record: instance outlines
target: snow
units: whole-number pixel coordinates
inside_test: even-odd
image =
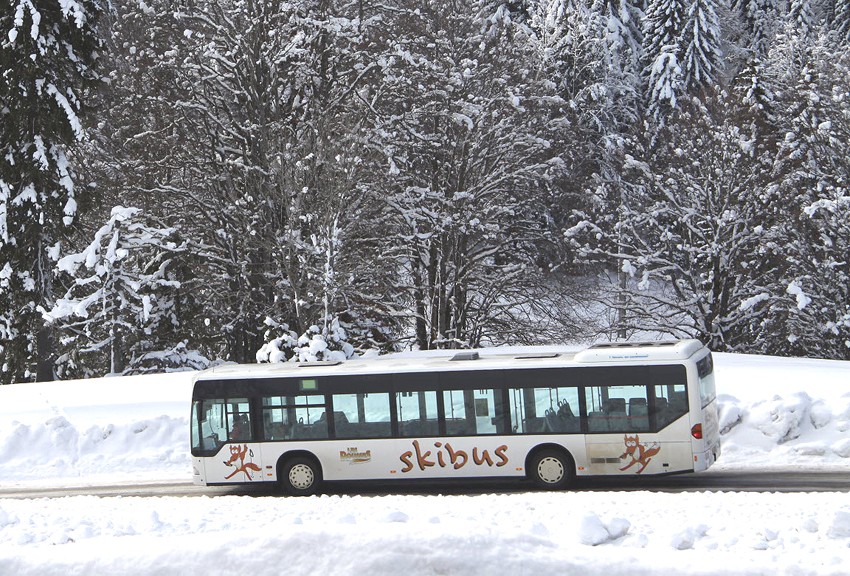
[[[299,572],[338,574],[581,574],[585,575],[714,574],[840,575],[850,573],[850,494],[823,492],[802,493],[598,491],[548,493],[519,491],[505,494],[364,496],[343,494],[305,498],[231,496],[167,497],[162,498],[71,496],[55,499],[0,499],[0,574],[172,574],[201,573],[278,574],[290,566]],[[191,373],[165,374],[0,387],[0,488],[128,483],[189,481],[188,424]],[[716,377],[724,432],[722,458],[706,475],[723,471],[850,470],[850,362],[716,354]]]
[[[811,299],[804,293],[801,287],[798,282],[794,281],[789,284],[786,290],[787,294],[791,294],[796,296],[797,306],[798,309],[803,310],[807,305],[811,303]]]

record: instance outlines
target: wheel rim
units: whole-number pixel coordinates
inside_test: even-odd
[[[290,470],[288,476],[289,482],[294,488],[302,490],[310,488],[313,484],[315,478],[313,470],[308,464],[295,464]]]
[[[537,466],[537,474],[541,481],[548,484],[554,484],[560,481],[564,478],[565,470],[564,466],[560,459],[549,456],[540,460]]]

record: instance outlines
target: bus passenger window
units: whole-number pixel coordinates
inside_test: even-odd
[[[624,385],[622,386],[594,386],[586,388],[586,399],[588,432],[595,433],[620,433],[645,432],[650,430],[649,419],[647,408],[647,387],[642,385]]]
[[[444,405],[446,428],[446,435],[453,436],[475,435],[504,433],[502,423],[504,411],[501,400],[501,395],[492,389],[483,389],[479,390],[444,390]]]
[[[399,429],[399,436],[406,437],[420,437],[435,436],[439,435],[437,404],[437,392],[433,391],[396,392],[397,417]]]
[[[325,411],[325,396],[316,394],[292,396],[272,396],[262,398],[263,420],[263,439],[272,441],[328,438],[328,423],[323,419]]]
[[[556,387],[554,388],[523,388],[510,390],[511,428],[513,432],[522,434],[537,433],[580,433],[580,421],[578,417],[579,398],[578,387]]]
[[[333,399],[334,415],[337,438],[373,438],[390,437],[392,433],[390,418],[390,398],[389,393],[382,393],[356,394],[334,394]]]
[[[656,425],[659,430],[663,428],[685,415],[688,411],[688,407],[687,392],[685,384],[672,384],[655,386],[655,413]]]

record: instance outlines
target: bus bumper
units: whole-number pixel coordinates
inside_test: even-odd
[[[721,450],[719,441],[717,443],[704,452],[696,453],[694,455],[694,472],[698,472],[706,470],[718,460]]]
[[[203,460],[198,458],[193,458],[192,463],[192,469],[193,477],[192,475],[193,484],[196,485],[204,486],[207,484],[205,478],[203,471],[204,471],[204,467]]]

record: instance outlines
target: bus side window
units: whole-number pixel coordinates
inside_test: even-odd
[[[587,417],[588,431],[592,433],[618,433],[645,432],[650,430],[649,417],[647,407],[647,386],[639,385],[623,385],[621,386],[591,386],[586,388]]]
[[[578,387],[555,387],[553,388],[523,388],[510,390],[510,396],[511,427],[513,432],[522,434],[535,433],[580,433],[580,423],[577,413],[579,405],[579,398]]]
[[[422,437],[435,436],[439,435],[437,404],[437,391],[425,391],[403,392],[396,393],[396,405],[399,430],[399,436],[406,437]]]
[[[375,438],[388,437],[392,436],[390,412],[390,394],[383,392],[364,394],[334,394],[333,403],[335,415],[336,438]]]
[[[329,438],[328,422],[324,419],[325,409],[325,396],[318,394],[291,396],[270,396],[262,398],[263,422],[263,439],[273,441]]]
[[[450,436],[478,435],[487,434],[505,433],[502,423],[504,408],[502,404],[500,391],[489,389],[467,390],[447,390],[443,392],[446,429],[446,434]]]
[[[657,428],[660,429],[670,424],[685,415],[688,411],[688,407],[687,392],[685,384],[670,384],[668,385],[659,385],[654,387],[655,397],[655,415]]]

